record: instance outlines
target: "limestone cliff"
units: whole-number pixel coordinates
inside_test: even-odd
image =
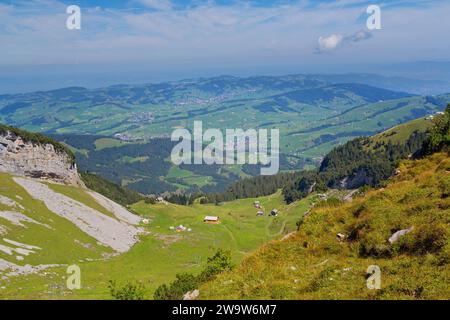
[[[19,176],[23,176],[50,180],[55,182],[76,185],[83,185],[71,156],[62,150],[55,148],[55,144],[49,143],[42,143],[38,141],[32,141],[32,139],[25,139],[12,130],[0,131],[0,172],[4,172]]]

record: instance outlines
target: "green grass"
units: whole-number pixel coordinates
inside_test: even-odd
[[[425,118],[421,118],[419,119],[413,120],[401,125],[396,126],[370,138],[374,143],[381,142],[387,143],[390,142],[394,144],[401,144],[407,141],[408,138],[416,131],[420,132],[424,132],[431,128],[433,124],[432,120],[428,120]]]
[[[183,181],[187,183],[189,185],[196,185],[200,187],[202,187],[213,183],[214,182],[212,177],[211,176],[207,176],[193,175],[195,176],[187,177],[183,178]]]
[[[182,169],[177,166],[172,166],[169,170],[168,174],[166,176],[167,179],[174,178],[184,178],[192,176],[194,174],[190,171]]]
[[[213,177],[209,176],[198,175],[188,170],[182,169],[176,166],[172,166],[169,170],[167,175],[163,179],[175,185],[180,188],[185,188],[196,185],[196,186],[201,187],[214,183]],[[173,181],[173,179],[177,179],[182,180],[177,182],[179,183]]]
[[[127,142],[124,142],[117,139],[109,138],[100,138],[95,141],[95,146],[96,150],[100,150],[108,148],[118,147],[127,144]]]
[[[437,154],[427,159],[403,162],[399,167],[400,173],[383,189],[370,191],[348,203],[315,208],[304,220],[299,231],[287,240],[270,242],[245,259],[235,270],[222,274],[215,280],[200,287],[200,299],[450,299],[448,280],[450,276],[449,260],[450,244],[448,237],[450,230],[450,200],[448,196],[450,189],[450,159],[447,154]],[[371,265],[378,265],[381,269],[381,290],[369,290],[366,285],[366,270]],[[414,230],[392,246],[387,240],[394,231],[408,228],[412,226]],[[347,240],[339,241],[337,237],[338,232],[347,235]]]
[[[146,161],[150,157],[146,156],[136,157],[125,156],[118,160],[121,163],[131,164],[132,163],[141,162],[141,163]]]
[[[141,242],[134,246],[129,252],[105,261],[80,262],[86,255],[84,251],[73,248],[72,244],[52,242],[45,246],[43,252],[62,256],[67,264],[77,263],[82,269],[82,289],[74,292],[66,292],[66,296],[58,298],[85,299],[109,299],[108,280],[117,280],[119,284],[131,280],[143,281],[146,287],[146,298],[152,298],[153,292],[159,285],[172,281],[178,272],[199,272],[206,261],[218,248],[231,249],[234,262],[237,263],[254,250],[268,241],[279,238],[296,228],[296,223],[309,207],[309,200],[305,200],[294,205],[284,205],[280,192],[271,196],[259,198],[266,212],[265,216],[257,218],[253,203],[254,199],[237,200],[219,206],[195,204],[191,206],[184,206],[159,204],[149,205],[141,201],[132,206],[132,210],[151,220],[151,224],[144,226],[150,234],[142,236]],[[49,269],[47,276],[35,275],[10,278],[5,289],[0,290],[0,298],[52,298],[48,288],[49,284],[64,283],[65,267]],[[96,204],[81,190],[55,184],[52,189],[100,210]],[[221,224],[213,225],[202,223],[205,215],[219,215]],[[192,232],[177,233],[168,227],[181,225],[192,228]],[[277,222],[266,214],[273,208],[278,208],[281,212]],[[37,208],[39,213],[45,211],[56,220],[64,220],[47,211],[42,204]],[[16,194],[18,186],[13,183],[4,188],[10,193]],[[70,236],[65,229],[58,229],[54,231],[56,236],[63,230],[63,236]],[[23,243],[42,245],[39,241],[27,239]],[[37,255],[32,262],[36,264],[43,263]],[[85,241],[87,236],[83,238],[77,234],[76,238]],[[72,248],[73,255],[67,253],[67,248]],[[66,226],[71,224],[65,220]],[[47,264],[52,259],[46,259]]]
[[[10,256],[0,251],[0,258],[22,265],[27,263],[35,265],[40,264],[57,264],[72,263],[84,258],[96,259],[101,258],[102,253],[110,253],[111,250],[103,246],[98,246],[97,241],[80,230],[74,225],[66,219],[60,217],[48,210],[46,206],[40,201],[35,200],[21,187],[12,180],[12,177],[6,174],[0,174],[0,179],[2,182],[0,186],[0,194],[15,200],[15,201],[23,206],[26,210],[15,208],[13,210],[21,212],[36,221],[49,226],[49,228],[39,225],[23,222],[26,227],[17,226],[0,217],[0,224],[8,228],[7,234],[1,237],[31,245],[41,247],[43,250],[37,250],[36,253],[25,256],[23,261],[17,261],[14,256]],[[0,210],[11,210],[12,209],[0,204]],[[84,247],[79,243],[88,244],[92,248],[88,249]],[[9,245],[1,241],[2,245]]]

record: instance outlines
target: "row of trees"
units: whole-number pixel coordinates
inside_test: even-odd
[[[286,173],[281,173],[271,176],[260,176],[242,179],[231,184],[225,192],[205,195],[202,202],[217,203],[244,198],[251,198],[273,194],[280,188],[297,180],[301,176],[301,172],[284,172]]]

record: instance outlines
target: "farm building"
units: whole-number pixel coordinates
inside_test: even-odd
[[[270,216],[278,216],[279,212],[278,209],[274,209],[270,212]]]
[[[217,216],[205,216],[204,220],[202,221],[206,223],[216,224],[220,222],[219,217]]]

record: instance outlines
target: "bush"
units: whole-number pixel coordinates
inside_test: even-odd
[[[396,245],[397,250],[402,253],[416,254],[421,255],[429,253],[435,253],[439,251],[446,245],[447,241],[447,235],[445,226],[440,224],[432,223],[424,223],[418,227],[409,234],[401,238]]]
[[[364,235],[360,241],[359,246],[359,255],[362,257],[386,258],[388,258],[392,256],[393,251],[390,245],[385,238],[381,234],[373,233],[369,233]]]
[[[359,255],[362,257],[386,258],[390,258],[392,255],[392,249],[387,245],[389,244],[372,242],[367,239],[364,239],[364,240],[360,242],[359,251]]]
[[[203,282],[209,281],[216,277],[219,274],[225,271],[230,271],[233,266],[231,260],[231,251],[226,251],[219,249],[212,257],[208,258],[206,267],[199,276],[200,281]]]
[[[434,126],[431,130],[431,133],[428,139],[424,142],[423,147],[423,154],[431,154],[442,150],[449,147],[450,143],[450,103],[445,110],[444,115],[436,117],[434,121]]]
[[[231,258],[231,252],[220,249],[213,256],[208,258],[205,269],[197,276],[186,273],[176,275],[176,280],[169,285],[165,284],[162,285],[157,288],[154,294],[154,300],[181,300],[185,293],[197,289],[199,285],[207,281],[213,280],[219,273],[230,270],[232,269]]]
[[[197,277],[193,275],[186,273],[176,275],[176,280],[169,285],[164,284],[158,287],[154,294],[154,300],[180,300],[183,298],[184,294],[197,288],[199,284]]]
[[[145,287],[142,283],[128,282],[122,287],[117,287],[116,281],[110,280],[108,286],[110,290],[110,294],[117,300],[144,300]]]
[[[314,206],[318,208],[325,207],[337,207],[339,206],[344,202],[340,199],[335,197],[331,197],[330,199],[324,200],[319,201],[319,202]]]

